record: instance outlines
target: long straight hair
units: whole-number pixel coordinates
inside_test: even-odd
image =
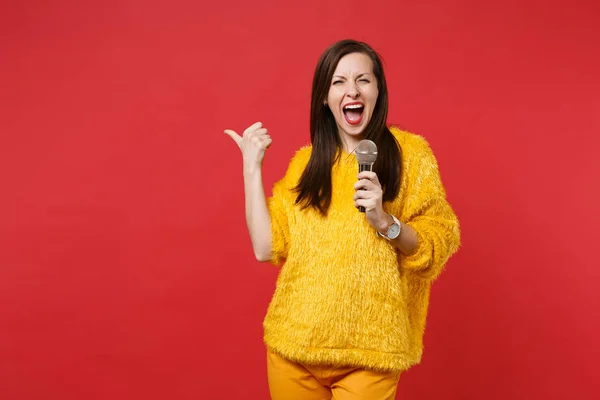
[[[341,154],[342,144],[335,119],[330,109],[324,104],[329,92],[333,75],[341,58],[352,53],[363,53],[369,56],[373,64],[373,72],[378,84],[378,96],[372,117],[365,129],[364,138],[371,140],[377,145],[378,155],[372,169],[377,175],[383,190],[383,202],[393,200],[399,193],[402,164],[401,148],[386,125],[388,110],[388,91],[382,63],[378,54],[366,43],[353,40],[342,40],[332,45],[324,51],[317,64],[313,78],[310,117],[310,134],[312,149],[309,161],[295,189],[297,195],[296,202],[303,208],[313,207],[325,216],[331,204],[332,191],[331,172],[333,165]]]

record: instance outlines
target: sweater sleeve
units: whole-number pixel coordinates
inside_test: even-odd
[[[267,202],[271,223],[272,248],[270,262],[272,264],[278,266],[282,265],[287,257],[289,246],[289,234],[288,217],[285,202],[287,187],[285,178],[275,183],[273,187],[273,192],[272,196],[268,198]]]
[[[412,165],[413,171],[408,171],[407,192],[403,215],[404,223],[411,226],[417,232],[418,246],[415,252],[408,257],[400,256],[403,268],[414,271],[425,278],[434,279],[440,274],[447,261],[458,249],[460,245],[460,232],[458,219],[446,198],[446,193],[439,173],[437,161],[431,149],[424,138],[419,137],[415,156],[416,162]]]
[[[297,184],[311,153],[311,147],[306,146],[299,149],[291,159],[284,176],[273,185],[272,195],[267,200],[267,204],[271,222],[272,246],[271,256],[269,262],[274,265],[280,266],[286,261],[291,243],[290,223],[294,218],[293,214],[295,198],[295,193],[293,189]]]

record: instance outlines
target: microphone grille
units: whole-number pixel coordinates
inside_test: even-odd
[[[377,157],[377,148],[376,144],[372,141],[367,139],[364,139],[359,142],[355,150],[356,157],[358,162],[362,164],[367,164],[374,163]]]

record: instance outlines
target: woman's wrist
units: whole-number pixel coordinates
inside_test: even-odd
[[[389,214],[384,212],[382,216],[379,218],[379,222],[376,227],[376,229],[380,234],[385,235],[386,235],[389,227],[391,225],[395,222],[394,221],[393,217]]]
[[[245,176],[250,176],[261,175],[262,171],[262,167],[260,164],[252,163],[247,163],[249,164],[244,163],[243,168],[243,172]]]

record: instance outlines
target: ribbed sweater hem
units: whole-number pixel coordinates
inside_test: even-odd
[[[280,341],[265,336],[264,341],[268,350],[290,361],[309,366],[331,366],[340,368],[349,367],[359,368],[381,372],[399,372],[404,371],[419,363],[421,359],[421,353],[417,354],[399,353],[389,353],[364,349],[340,348],[327,348],[305,347]]]

